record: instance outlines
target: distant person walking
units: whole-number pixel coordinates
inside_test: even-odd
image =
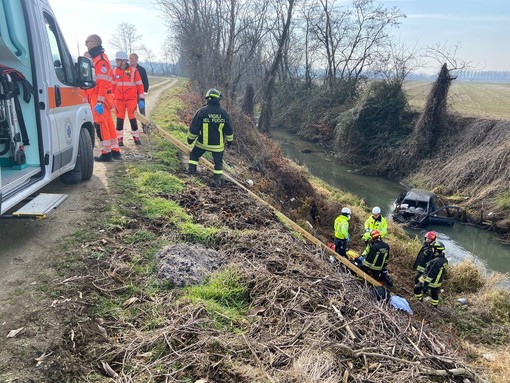
[[[113,107],[112,82],[112,75],[110,62],[104,51],[101,38],[98,35],[94,34],[87,37],[85,44],[93,62],[96,78],[96,85],[91,92],[87,95],[92,111],[97,134],[101,144],[101,156],[95,157],[95,161],[106,162],[112,161],[112,159],[121,159],[121,154],[116,135],[111,113]]]
[[[212,87],[206,94],[207,105],[198,110],[192,120],[187,137],[188,144],[194,144],[190,153],[188,165],[190,174],[195,174],[200,157],[207,151],[211,152],[214,160],[213,181],[213,186],[220,186],[223,172],[223,166],[224,144],[230,147],[233,142],[233,128],[229,114],[219,105],[223,95],[216,89]]]
[[[116,122],[116,126],[118,142],[120,146],[124,146],[123,137],[124,120],[127,112],[130,123],[132,136],[136,146],[141,144],[137,122],[134,114],[138,106],[141,110],[145,108],[145,99],[143,84],[139,73],[137,69],[128,65],[128,56],[126,52],[122,51],[118,51],[115,58],[116,62],[116,67],[113,71],[113,91],[115,99],[115,110],[117,118]]]

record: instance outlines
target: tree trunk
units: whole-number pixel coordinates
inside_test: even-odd
[[[275,78],[283,56],[283,50],[287,41],[292,17],[292,11],[295,0],[288,0],[288,8],[286,21],[278,44],[278,49],[270,69],[266,74],[261,94],[262,98],[261,114],[260,115],[258,125],[258,129],[263,132],[268,132],[271,126],[272,110],[272,97],[274,88]]]

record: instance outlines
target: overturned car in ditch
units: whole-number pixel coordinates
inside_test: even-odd
[[[418,189],[413,189],[401,193],[395,202],[395,207],[392,214],[392,218],[395,222],[407,224],[418,227],[425,227],[430,224],[435,225],[445,225],[452,226],[456,220],[460,219],[461,213],[461,207],[452,205],[445,205],[440,201],[435,193],[429,191]]]

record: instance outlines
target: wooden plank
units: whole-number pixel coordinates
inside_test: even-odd
[[[320,248],[330,255],[331,255],[361,278],[375,286],[382,286],[382,284],[364,272],[347,259],[332,250],[325,244],[310,233],[301,227],[270,204],[239,182],[229,174],[224,171],[223,177],[240,188],[257,201],[271,209],[283,222],[287,224],[311,243]],[[180,141],[171,134],[162,129],[158,128],[156,124],[138,112],[135,112],[135,117],[142,123],[151,129],[179,149],[187,156],[191,150],[187,145]],[[210,162],[201,156],[200,163],[212,171],[215,166]]]

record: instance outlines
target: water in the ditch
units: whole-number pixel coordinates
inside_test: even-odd
[[[401,185],[383,178],[360,175],[351,167],[345,165],[326,153],[320,146],[300,139],[286,131],[276,130],[271,133],[271,137],[279,143],[286,156],[290,158],[299,164],[306,166],[313,175],[343,190],[363,198],[368,206],[380,206],[386,218],[390,213],[395,199],[401,191],[406,190]],[[503,273],[510,273],[510,246],[499,243],[492,233],[473,226],[457,223],[453,227],[439,226],[428,226],[426,230],[422,229],[407,229],[408,233],[422,237],[426,231],[433,230],[437,232],[439,238],[446,246],[448,258],[452,261],[458,261],[466,258],[471,259],[487,271],[497,271]]]

